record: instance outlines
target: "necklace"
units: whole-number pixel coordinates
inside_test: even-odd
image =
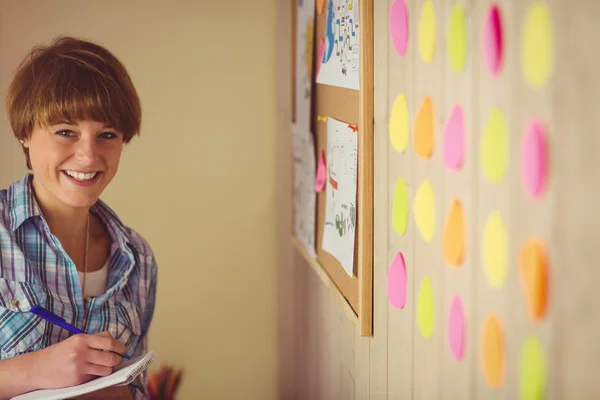
[[[85,303],[86,300],[86,296],[85,289],[87,270],[88,247],[89,243],[89,224],[90,218],[88,213],[86,225],[86,239],[85,243],[84,264],[83,279],[82,292],[82,296]]]

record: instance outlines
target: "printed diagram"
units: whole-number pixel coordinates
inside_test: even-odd
[[[311,93],[312,66],[313,62],[313,55],[312,46],[314,30],[313,27],[313,20],[309,18],[306,22],[305,35],[304,58],[305,75],[302,77],[303,81],[304,91],[304,99],[310,99]]]
[[[329,4],[326,34],[327,46],[327,50],[323,55],[323,63],[327,63],[331,57],[334,50],[341,63],[341,71],[342,75],[347,76],[349,68],[351,72],[357,72],[359,67],[359,34],[358,11],[358,2],[355,0],[331,0]]]
[[[353,177],[355,170],[352,165],[348,165],[348,161],[353,159],[352,154],[348,156],[345,153],[344,142],[335,142],[330,149],[331,152],[329,156],[328,168],[329,172],[328,180],[331,187],[331,201],[329,205],[332,209],[332,212],[335,216],[335,221],[327,221],[326,223],[334,225],[340,237],[350,234],[354,235],[356,218],[356,212],[354,202],[345,202],[343,195],[337,196],[336,195],[341,185],[346,186],[356,185],[356,179]]]
[[[314,140],[311,133],[294,126],[293,139],[294,173],[293,196],[294,224],[293,228],[295,236],[303,245],[309,254],[314,257],[316,256],[315,242],[316,204],[316,194],[314,188],[315,167],[314,144]]]

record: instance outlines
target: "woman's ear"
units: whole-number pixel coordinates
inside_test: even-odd
[[[28,148],[29,146],[28,140],[27,139],[25,140],[19,140],[19,141],[23,147]]]

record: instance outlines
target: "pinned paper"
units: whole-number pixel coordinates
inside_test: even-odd
[[[529,336],[525,340],[521,348],[521,353],[519,371],[519,387],[520,399],[527,400],[537,400],[545,398],[547,387],[547,362],[544,350],[540,342],[533,336]]]
[[[327,169],[325,160],[325,156],[324,151],[321,151],[320,157],[318,162],[317,171],[315,182],[315,188],[316,192],[321,192],[325,186],[326,182],[326,169]]]
[[[316,0],[316,9],[318,14],[322,14],[324,10],[324,7],[326,0]]]
[[[435,314],[435,302],[433,290],[430,279],[425,276],[421,282],[417,304],[417,324],[422,335],[426,338],[431,338],[434,330]]]
[[[395,0],[390,9],[389,20],[389,28],[392,41],[397,52],[401,57],[405,56],[408,44],[409,31],[408,18],[408,11],[405,0]]]
[[[493,212],[488,217],[486,221],[483,234],[482,249],[482,259],[485,275],[490,285],[495,288],[501,288],[504,284],[506,277],[508,265],[508,241],[503,220],[499,212]]]
[[[405,95],[401,92],[395,99],[390,115],[389,124],[389,137],[393,148],[398,152],[404,152],[408,145],[410,127],[409,126],[409,118],[408,107]]]
[[[529,124],[522,144],[521,161],[521,173],[522,181],[532,198],[539,198],[543,192],[545,186],[547,174],[547,142],[544,128],[541,122],[533,119]]]
[[[320,60],[322,59],[324,50],[324,46],[325,42],[324,38],[322,38],[320,39],[319,50],[319,54],[318,61],[316,67],[316,77],[318,78],[319,73],[321,64]]]
[[[405,305],[406,299],[407,285],[406,268],[404,258],[402,253],[398,251],[388,271],[387,292],[388,300],[392,306],[398,309],[403,309]]]
[[[532,319],[538,321],[542,319],[545,315],[547,306],[548,288],[548,260],[545,248],[540,239],[528,239],[521,249],[519,257],[521,286],[525,297],[528,310]]]
[[[435,116],[432,101],[430,97],[425,97],[422,103],[418,113],[415,119],[413,131],[413,145],[416,153],[421,157],[427,159],[431,157],[434,151],[435,131]]]
[[[461,264],[464,258],[466,237],[465,227],[466,225],[462,204],[459,199],[454,199],[445,222],[443,234],[443,251],[444,259],[449,265],[457,267]]]
[[[428,243],[432,240],[435,228],[435,199],[433,189],[430,180],[425,180],[421,185],[418,190],[414,200],[414,217],[418,228],[424,241]]]
[[[449,28],[448,29],[447,40],[448,52],[450,63],[455,72],[459,72],[463,70],[465,64],[467,47],[467,32],[465,22],[465,12],[461,5],[455,4],[452,9]]]
[[[463,305],[460,296],[457,295],[453,297],[449,311],[447,331],[449,348],[455,360],[459,361],[463,359],[465,347],[466,326]]]
[[[489,113],[481,143],[481,163],[485,177],[492,183],[499,183],[503,179],[506,172],[508,159],[507,126],[503,113],[497,108],[493,108]]]
[[[554,57],[554,42],[551,13],[545,1],[536,0],[528,7],[525,18],[521,42],[521,62],[523,73],[528,83],[536,87],[540,87],[546,84],[552,73]]]
[[[493,314],[489,314],[484,323],[480,344],[481,357],[480,361],[483,374],[486,382],[492,388],[498,388],[502,385],[504,378],[506,361],[504,335],[501,323],[497,315]]]
[[[419,39],[418,37],[420,55],[424,63],[429,64],[433,59],[435,50],[436,28],[436,18],[434,5],[431,0],[426,0],[423,5],[420,16],[419,25]]]
[[[405,181],[402,179],[397,179],[395,188],[392,209],[392,220],[395,231],[398,235],[404,235],[406,231],[408,220],[409,211],[408,208],[408,196]]]
[[[497,5],[492,5],[489,11],[484,31],[484,42],[486,62],[489,72],[495,76],[499,75],[503,60],[503,38],[502,25],[500,11]]]
[[[454,105],[449,118],[444,129],[444,138],[443,149],[445,166],[449,169],[458,170],[462,167],[464,161],[465,145],[465,138],[464,117],[462,108],[458,105]]]

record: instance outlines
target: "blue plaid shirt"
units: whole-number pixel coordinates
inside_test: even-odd
[[[70,337],[69,332],[28,312],[33,305],[38,304],[63,318],[69,323],[89,333],[108,331],[117,339],[125,344],[129,355],[136,357],[147,352],[147,333],[154,313],[157,276],[157,265],[152,251],[147,242],[138,234],[124,225],[110,208],[100,200],[89,210],[102,220],[111,236],[113,242],[108,261],[107,291],[103,295],[91,298],[87,303],[87,318],[85,318],[83,298],[76,267],[55,236],[51,233],[34,197],[31,184],[33,175],[27,174],[23,179],[0,191],[0,360],[42,349]],[[146,373],[132,384],[136,399],[146,398]]]

